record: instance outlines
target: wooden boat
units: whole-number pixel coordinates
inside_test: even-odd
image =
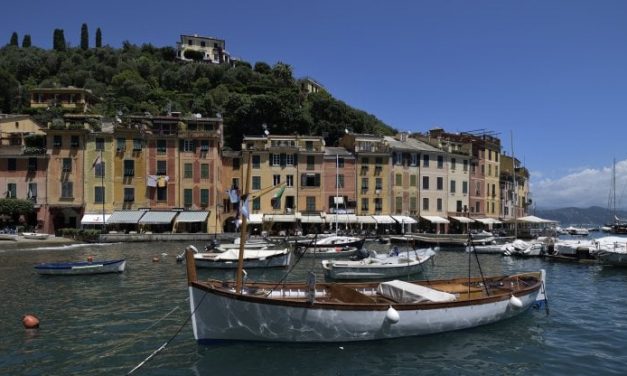
[[[354,261],[350,260],[322,260],[322,266],[324,271],[325,277],[338,280],[365,279],[388,279],[401,276],[405,276],[422,272],[424,267],[422,264],[435,255],[435,251],[430,248],[423,248],[410,251],[400,252],[391,252],[385,255],[379,255],[373,252],[369,256],[361,260]]]
[[[115,273],[119,273],[124,271],[126,263],[125,259],[118,259],[116,260],[88,261],[74,262],[48,263],[40,263],[34,267],[37,272],[42,275],[79,275],[92,274]]]
[[[37,240],[44,240],[48,238],[50,234],[42,233],[25,232],[21,234],[24,239]]]
[[[320,258],[325,259],[331,258],[334,259],[348,258],[357,254],[359,248],[355,247],[349,247],[345,246],[341,247],[336,247],[308,248],[304,247],[296,248],[296,252],[304,257]]]
[[[285,267],[290,264],[292,252],[287,248],[282,249],[269,250],[261,249],[245,249],[243,259],[245,268],[260,268]],[[207,252],[199,253],[194,246],[195,253],[194,257],[196,266],[203,268],[210,268],[227,269],[238,267],[239,250],[230,249],[223,252]]]
[[[536,302],[545,300],[544,271],[486,278],[463,278],[447,280],[415,282],[394,281],[378,283],[317,283],[310,277],[306,283],[244,283],[238,272],[236,281],[197,280],[193,247],[189,246],[186,251],[188,288],[194,336],[201,343],[230,340],[297,342],[341,342],[373,340],[430,334],[474,327],[500,321],[520,314]]]
[[[0,241],[3,240],[9,240],[14,241],[18,240],[18,236],[16,234],[4,233],[0,233]]]
[[[366,238],[359,237],[336,235],[326,236],[326,237],[302,240],[295,241],[295,247],[318,248],[326,248],[349,247],[353,247],[360,248],[363,244]]]

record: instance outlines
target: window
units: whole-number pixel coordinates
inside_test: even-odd
[[[293,187],[294,183],[294,179],[293,175],[286,175],[286,186],[289,187]]]
[[[467,181],[463,181],[462,184],[462,192],[463,194],[467,194],[468,192],[468,183]]]
[[[306,159],[307,166],[307,170],[313,170],[314,168],[315,161],[315,157],[314,156],[310,156],[308,155]]]
[[[79,136],[75,135],[73,135],[71,136],[70,147],[73,148],[78,148],[79,146]]]
[[[488,160],[492,160],[492,150],[489,150],[488,153]]]
[[[253,199],[252,204],[252,209],[253,211],[257,211],[261,210],[261,202],[260,197],[256,197],[258,198]]]
[[[188,208],[192,206],[193,196],[193,190],[191,189],[184,189],[184,205],[187,209]]]
[[[361,208],[362,212],[368,212],[369,208],[369,199],[367,198],[362,198],[361,201]]]
[[[423,198],[422,210],[428,211],[429,209],[429,198]]]
[[[376,213],[380,213],[382,210],[382,199],[380,198],[376,198],[374,199],[375,211]]]
[[[463,171],[466,172],[468,171],[468,160],[464,159],[463,162]]]
[[[71,158],[63,158],[62,161],[62,171],[65,172],[71,172],[72,170],[72,162]]]
[[[451,158],[451,170],[455,170],[456,168],[456,158]]]
[[[205,207],[207,207],[209,204],[209,190],[207,189],[200,189],[200,206]]]
[[[62,187],[61,188],[61,197],[64,198],[72,198],[73,196],[73,184],[74,183],[65,181],[61,183]]]
[[[141,151],[142,149],[142,140],[140,139],[133,139],[133,151]]]
[[[159,160],[161,161],[157,161],[157,175],[167,175],[167,161],[165,160]]]
[[[33,172],[37,170],[37,164],[38,166],[37,159],[38,158],[28,158],[28,170],[29,172]]]
[[[462,202],[463,201],[460,200],[456,201],[456,210],[459,214],[460,211],[461,213],[463,209],[462,208]]]
[[[240,159],[238,158],[234,158],[232,162],[233,164],[233,169],[235,170],[239,170],[240,168]]]
[[[480,182],[476,182],[476,194],[474,195],[478,196],[481,195],[481,186]]]
[[[396,214],[402,214],[402,197],[396,197],[395,200],[395,210]]]
[[[496,177],[500,176],[498,174],[498,166],[495,166],[495,177]]]
[[[281,164],[281,156],[285,155],[283,154],[271,154],[271,158],[270,158],[272,167],[273,166],[280,166]]]
[[[167,141],[163,139],[159,139],[156,143],[157,143],[157,154],[160,155],[166,154],[167,145]]]
[[[17,184],[15,183],[8,183],[7,186],[6,198],[16,198]]]
[[[306,210],[309,212],[314,212],[316,209],[316,197],[314,196],[307,196],[306,199]]]
[[[101,161],[100,162],[95,164],[94,169],[95,177],[99,177],[101,178],[105,177],[105,162]]]
[[[497,152],[495,152],[495,161],[498,162],[499,160],[499,153]]]
[[[442,203],[443,205],[442,199],[440,198],[438,198],[436,202],[437,210],[439,212],[441,212],[443,208]]]
[[[124,160],[124,177],[133,177],[134,175],[134,160]]]
[[[38,191],[37,183],[29,183],[28,186],[27,198],[33,201],[34,202],[36,202]]]
[[[189,179],[193,178],[193,164],[191,163],[185,163],[184,166],[184,178]]]
[[[200,143],[200,151],[205,153],[209,151],[209,149],[210,145],[209,140],[201,140]]]
[[[411,153],[411,166],[417,166],[418,164],[418,154],[416,153]]]
[[[442,155],[438,155],[437,158],[437,167],[438,169],[442,169],[444,164],[444,159]]]
[[[368,191],[368,187],[369,181],[368,183],[368,178],[362,178],[361,183],[361,189],[362,193],[366,193]]]
[[[338,158],[337,160],[337,164],[338,168],[343,168],[344,166],[344,162],[345,164],[344,158]]]
[[[259,176],[253,176],[252,179],[252,189],[255,190],[260,190],[261,188],[261,177]]]
[[[422,189],[424,190],[428,190],[429,188],[429,177],[424,175],[422,181],[423,179]]]
[[[393,164],[396,165],[401,165],[402,163],[402,153],[400,152],[393,152]]]
[[[492,166],[490,165],[488,165],[488,176],[491,176],[492,172]]]
[[[253,155],[252,158],[252,168],[257,169],[261,168],[260,167],[260,161],[261,159],[259,155]]]
[[[382,165],[383,163],[383,158],[381,157],[376,157],[375,160],[375,165]]]
[[[417,176],[415,175],[410,175],[410,186],[415,187],[416,187],[417,183]]]
[[[301,187],[319,187],[320,185],[320,174],[318,173],[315,174],[311,173],[304,173],[302,174],[301,175]]]
[[[455,180],[451,180],[450,183],[450,191],[451,193],[455,193],[456,191],[456,182]]]
[[[273,176],[273,185],[275,186],[280,184],[281,182],[281,175],[275,174]]]
[[[117,138],[116,141],[116,148],[118,152],[122,152],[125,151],[126,147],[126,139],[124,138]]]
[[[415,197],[410,197],[410,212],[415,213],[417,209],[417,198]]]
[[[124,190],[124,202],[134,202],[134,188],[132,187],[125,187]]]
[[[167,187],[157,187],[157,201],[166,201],[167,199]]]
[[[17,169],[17,160],[14,158],[9,158],[7,159],[8,165],[8,171],[16,171]]]
[[[476,213],[480,213],[481,212],[480,207],[480,203],[478,200],[475,204],[476,208]]]
[[[60,135],[56,135],[54,136],[53,137],[53,147],[58,148],[62,147],[62,136]]]
[[[436,182],[436,189],[439,190],[443,190],[443,178],[441,177],[437,177]]]
[[[344,188],[344,175],[342,174],[338,174],[336,178],[336,188]]]
[[[362,157],[361,161],[362,167],[364,166],[368,167],[367,166],[369,163],[369,158],[367,157]]]
[[[402,174],[396,174],[395,177],[395,181],[396,179],[395,184],[397,186],[402,186]]]
[[[195,144],[194,140],[192,140],[184,139],[186,140],[182,140],[182,151],[185,152],[195,152]]]
[[[423,167],[429,167],[429,164],[430,158],[428,154],[424,154],[426,155],[423,155]]]
[[[286,157],[286,165],[291,166],[295,165],[294,164],[295,159],[295,155],[293,154],[287,154]]]
[[[96,186],[95,188],[94,186],[94,202],[97,203],[104,203],[105,197],[105,187],[100,186]]]
[[[382,178],[376,178],[375,181],[375,191],[380,191],[374,193],[380,193],[380,192],[382,188]]]
[[[105,142],[104,138],[96,138],[95,141],[95,147],[97,151],[104,151]]]
[[[201,169],[201,179],[208,179],[209,177],[209,164],[205,163],[203,163],[200,165]]]

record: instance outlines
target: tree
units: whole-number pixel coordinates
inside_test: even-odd
[[[101,48],[102,46],[102,36],[101,29],[98,27],[96,31],[95,43],[95,47],[97,48]]]
[[[87,50],[89,47],[89,41],[88,28],[86,23],[83,23],[81,27],[81,39],[80,46],[82,50]]]
[[[55,29],[53,35],[53,49],[57,51],[65,51],[66,49],[66,44],[63,29]]]
[[[18,47],[18,34],[15,32],[13,32],[10,40],[9,45]]]
[[[23,38],[22,45],[23,48],[26,48],[31,47],[31,37],[29,34],[25,34]]]

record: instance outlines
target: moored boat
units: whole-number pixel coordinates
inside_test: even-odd
[[[263,249],[244,249],[243,260],[245,268],[261,268],[284,267],[289,266],[292,252],[287,248],[282,249],[269,250]],[[213,252],[207,252],[199,253],[194,247],[195,253],[194,257],[196,266],[203,268],[210,268],[227,269],[238,267],[239,250],[231,249],[219,253]]]
[[[25,239],[36,240],[43,240],[48,239],[49,235],[50,234],[43,233],[25,232],[20,235]]]
[[[94,274],[115,273],[119,273],[124,271],[126,263],[125,259],[118,259],[116,260],[86,261],[76,262],[43,263],[38,264],[34,267],[37,272],[42,275],[79,275]]]

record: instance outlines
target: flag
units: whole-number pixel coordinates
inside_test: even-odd
[[[237,189],[236,188],[232,188],[232,189],[228,191],[228,196],[229,194],[230,201],[232,204],[240,202],[239,201],[239,194]]]
[[[92,169],[97,168],[95,167],[100,167],[100,166],[102,162],[101,158],[102,157],[98,156],[97,157],[94,161],[92,165]]]
[[[285,190],[285,185],[284,185],[276,192],[271,200],[272,207],[276,209],[278,209],[280,208],[281,198]]]
[[[250,218],[249,203],[249,197],[245,197],[247,198],[243,201],[243,203],[241,207],[241,213],[247,220]]]

